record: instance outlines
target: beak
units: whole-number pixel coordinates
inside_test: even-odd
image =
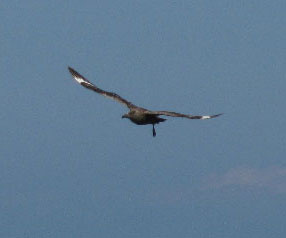
[[[122,115],[122,118],[126,118],[126,115]]]

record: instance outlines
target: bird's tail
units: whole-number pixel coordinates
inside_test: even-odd
[[[157,120],[158,118],[158,123],[161,122],[163,122],[167,120],[167,119],[162,118],[158,117]]]

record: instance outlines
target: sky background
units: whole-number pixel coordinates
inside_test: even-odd
[[[286,27],[286,0],[220,0],[216,1],[166,0],[88,0],[50,1],[28,0],[2,0],[0,6],[0,77],[1,122],[0,133],[0,237],[11,238],[65,237],[144,238],[194,237],[211,238],[278,238],[286,237],[286,164],[285,151]],[[128,111],[125,107],[83,88],[72,79],[67,70],[70,65],[102,89],[113,91],[140,106],[155,110],[168,110],[201,115],[225,113],[222,117],[206,121],[171,118],[157,126],[157,138],[152,138],[152,126],[137,126],[120,116]]]

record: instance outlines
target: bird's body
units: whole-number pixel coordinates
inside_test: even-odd
[[[153,136],[156,137],[156,132],[154,126],[155,124],[159,124],[160,122],[164,122],[166,119],[159,117],[161,115],[175,117],[181,117],[191,119],[209,119],[220,116],[222,114],[218,114],[209,116],[200,116],[183,114],[174,112],[166,111],[153,111],[137,106],[121,97],[117,94],[112,92],[108,92],[101,89],[96,86],[90,82],[72,68],[68,67],[70,72],[76,81],[86,88],[94,91],[104,96],[112,99],[122,104],[123,104],[129,108],[129,112],[121,117],[123,118],[127,118],[134,123],[138,125],[143,125],[152,124],[153,128]]]
[[[156,124],[159,124],[160,122],[164,122],[166,119],[161,118],[156,115],[148,114],[146,114],[144,110],[130,110],[129,113],[126,114],[121,117],[124,118],[128,118],[134,123],[138,125]]]

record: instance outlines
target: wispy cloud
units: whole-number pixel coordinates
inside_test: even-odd
[[[208,201],[211,193],[212,199],[220,199],[223,197],[228,200],[228,195],[236,193],[236,195],[243,194],[250,194],[247,192],[256,192],[260,195],[264,193],[275,194],[273,195],[280,194],[285,196],[286,192],[286,167],[270,166],[272,167],[261,168],[239,167],[230,169],[223,173],[214,173],[206,176],[204,179],[200,178],[189,183],[184,184],[176,183],[170,183],[163,186],[154,185],[154,186],[148,187],[148,190],[144,190],[144,193],[139,195],[138,199],[143,200],[146,204],[157,206],[158,204],[171,206],[172,205],[180,205],[189,204],[198,201]]]
[[[222,174],[213,174],[207,177],[203,183],[202,187],[204,190],[215,189],[219,189],[231,187],[235,186],[244,187],[249,187],[267,189],[277,193],[286,193],[286,167],[280,167],[274,166],[276,167],[260,168],[249,168],[243,167],[230,169],[226,173]]]

